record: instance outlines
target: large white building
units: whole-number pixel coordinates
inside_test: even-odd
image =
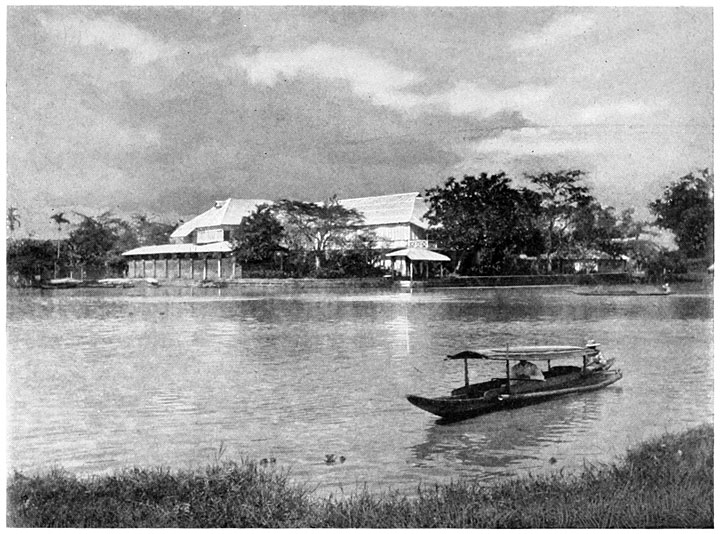
[[[267,199],[228,199],[215,202],[214,206],[175,229],[170,237],[171,244],[140,247],[123,253],[129,262],[129,276],[135,278],[139,277],[168,278],[222,278],[235,277],[235,263],[232,257],[231,232],[240,225],[242,219],[253,212],[262,204],[273,204]],[[364,218],[362,229],[372,230],[376,238],[376,247],[387,251],[405,248],[428,248],[427,234],[428,224],[423,218],[427,210],[424,200],[418,192],[340,200],[341,206],[357,210]]]
[[[427,211],[427,207],[422,197],[416,192],[341,200],[339,202],[343,207],[356,210],[364,217],[362,228],[374,231],[377,241],[377,247],[382,249],[413,248],[428,248],[427,234],[428,224],[423,218]]]

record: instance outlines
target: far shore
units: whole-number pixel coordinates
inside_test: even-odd
[[[418,279],[383,277],[361,278],[254,278],[256,277],[211,279],[206,280],[182,278],[155,278],[160,286],[185,287],[196,287],[203,284],[210,286],[250,286],[321,287],[393,288],[398,286],[419,288],[508,287],[598,286],[609,285],[631,285],[639,287],[660,287],[662,283],[653,283],[644,279],[634,278],[626,273],[596,273],[592,274],[545,274],[523,275],[473,276],[448,276],[440,278]],[[711,274],[699,273],[690,273],[677,279],[676,284],[693,284],[708,285],[712,283],[713,278]],[[129,282],[143,283],[148,278],[127,278]]]
[[[660,288],[664,284],[633,277],[627,273],[594,273],[592,274],[545,274],[523,275],[473,276],[451,276],[415,279],[384,277],[356,278],[262,278],[248,277],[199,279],[170,277],[144,277],[111,279],[115,282],[104,287],[115,287],[126,285],[152,285],[164,287],[199,287],[212,288],[235,287],[270,287],[294,289],[315,288],[402,288],[431,289],[557,287],[588,286],[634,286],[640,291],[652,288]],[[668,282],[672,288],[682,287],[705,293],[712,293],[713,273],[696,272],[676,276]],[[77,288],[103,287],[94,280],[83,280]],[[15,286],[8,280],[8,287],[15,287],[19,289],[37,289],[30,286]],[[68,289],[64,287],[49,288],[44,282],[42,288],[46,290]]]

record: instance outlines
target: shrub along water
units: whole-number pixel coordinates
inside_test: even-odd
[[[631,450],[620,465],[588,466],[580,475],[552,475],[516,479],[488,486],[471,483],[455,483],[420,488],[413,498],[392,491],[379,496],[361,490],[345,498],[315,499],[310,491],[289,481],[286,472],[252,462],[218,462],[202,471],[174,473],[163,469],[123,471],[117,475],[79,479],[57,469],[43,476],[27,477],[17,472],[8,479],[8,526],[19,527],[238,527],[430,528],[435,527],[462,528],[684,528],[713,527],[713,427],[704,426],[676,435],[666,435]]]

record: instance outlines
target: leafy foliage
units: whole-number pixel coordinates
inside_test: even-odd
[[[173,225],[157,221],[153,221],[150,217],[144,214],[134,214],[132,217],[131,227],[134,232],[137,246],[145,246],[160,245],[169,243],[170,236],[175,228]]]
[[[567,249],[570,243],[571,233],[570,227],[576,214],[583,209],[587,209],[594,200],[590,194],[588,187],[579,183],[586,173],[579,170],[564,170],[566,171],[550,172],[526,176],[539,190],[541,200],[542,212],[541,220],[545,237],[545,250],[549,256],[556,255]],[[548,262],[548,269],[552,263]]]
[[[670,230],[674,233],[678,247],[687,257],[692,258],[710,257],[713,253],[713,223],[714,219],[713,200],[713,191],[714,175],[706,168],[698,174],[691,173],[674,182],[665,189],[661,198],[656,200],[649,205],[650,210],[656,217],[656,224],[661,227]]]
[[[70,234],[69,239],[69,247],[75,262],[87,268],[99,268],[105,266],[110,252],[115,248],[118,236],[112,227],[101,217],[96,218],[79,214],[84,218]]]
[[[375,235],[371,232],[363,232],[355,235],[345,249],[329,251],[327,263],[327,269],[321,271],[318,275],[326,278],[339,277],[369,277],[382,275],[383,271],[378,265],[381,253],[375,247]]]
[[[311,251],[315,261],[315,270],[318,271],[322,266],[322,262],[327,259],[327,251],[332,248],[343,248],[352,237],[358,226],[363,220],[362,215],[356,210],[346,208],[339,203],[336,195],[319,204],[300,201],[283,199],[276,204],[273,209],[277,216],[281,220],[285,230],[284,235],[285,245],[297,256],[304,256],[305,251]]]
[[[634,217],[635,208],[627,208],[621,212],[620,218],[617,222],[617,228],[619,233],[622,238],[639,238],[641,234],[649,224],[644,221],[637,221]]]
[[[483,173],[479,176],[465,176],[460,182],[450,177],[444,184],[427,190],[426,197],[429,204],[429,210],[425,217],[433,227],[432,235],[443,247],[456,252],[458,269],[474,256],[482,274],[496,274],[502,272],[513,254],[526,253],[537,254],[539,239],[536,223],[540,207],[540,195],[527,189],[515,189],[510,186],[510,179],[503,173],[492,175]]]
[[[598,202],[593,200],[579,207],[577,211],[572,215],[571,220],[569,239],[569,246],[581,251],[594,250],[605,252],[611,255],[618,255],[623,248],[613,240],[622,237],[622,231],[615,216],[613,207],[603,208]]]
[[[18,228],[22,225],[20,219],[18,212],[18,208],[10,205],[7,209],[6,220],[6,225],[8,229],[11,234]]]
[[[46,273],[52,272],[54,265],[56,255],[54,246],[51,241],[30,239],[23,239],[8,242],[7,251],[7,267],[8,273],[16,275],[24,282],[28,282],[34,279],[35,276],[41,276]]]
[[[243,262],[257,262],[261,263],[272,261],[275,255],[284,248],[281,245],[284,229],[282,225],[277,219],[270,206],[264,204],[257,207],[255,211],[243,219],[238,228],[233,231],[231,238],[234,250],[238,259]]]
[[[64,212],[59,212],[57,213],[52,215],[50,218],[58,225],[58,229],[60,230],[63,224],[70,224],[70,221],[64,216]]]

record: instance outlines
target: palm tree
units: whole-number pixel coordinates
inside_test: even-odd
[[[18,208],[13,206],[7,207],[7,225],[11,235],[12,235],[15,230],[21,226],[19,217],[18,212]]]
[[[70,221],[64,217],[64,212],[60,212],[55,214],[50,217],[57,225],[59,234],[61,233],[63,224],[70,224]],[[58,267],[60,259],[60,234],[57,243],[57,254],[55,264],[54,273],[54,277],[57,278],[58,276]]]

